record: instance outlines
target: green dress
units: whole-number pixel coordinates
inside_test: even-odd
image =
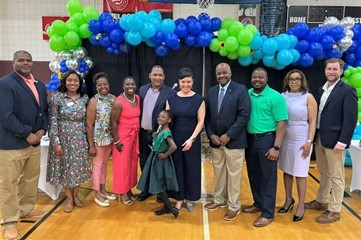
[[[178,185],[174,166],[172,157],[170,155],[165,159],[158,159],[158,154],[166,152],[169,148],[167,141],[166,142],[167,137],[172,137],[172,133],[168,130],[165,130],[160,132],[153,140],[153,146],[150,147],[152,151],[148,157],[137,186],[138,189],[142,191],[147,191],[150,193],[155,194],[171,190],[178,191]]]

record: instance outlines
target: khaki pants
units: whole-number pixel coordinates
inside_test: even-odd
[[[316,153],[316,159],[318,170],[320,173],[320,185],[317,194],[316,200],[321,203],[328,203],[328,199],[331,190],[331,200],[329,205],[328,210],[334,212],[340,212],[344,193],[345,183],[344,163],[345,155],[345,151],[340,152],[336,152],[332,149],[323,147],[320,142],[320,138],[318,136],[316,143],[315,149]]]
[[[214,170],[216,178],[216,183],[214,197],[214,202],[218,204],[227,203],[230,210],[234,211],[239,210],[241,206],[240,201],[240,196],[242,176],[242,170],[243,162],[245,158],[245,149],[229,149],[225,147],[220,148],[212,148],[210,157],[213,162]]]
[[[16,226],[19,219],[29,213],[33,208],[35,204],[37,195],[37,188],[40,170],[40,147],[33,147],[31,146],[27,148],[16,150],[0,150],[0,212],[3,219],[3,227],[4,229]]]

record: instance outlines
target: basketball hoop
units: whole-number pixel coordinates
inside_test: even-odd
[[[213,10],[214,0],[197,0],[197,10],[198,14],[205,13],[207,13],[210,17],[212,14]]]

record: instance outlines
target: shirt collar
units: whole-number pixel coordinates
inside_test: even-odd
[[[227,92],[228,87],[229,87],[231,80],[229,81],[228,82],[226,85],[222,86],[219,84],[219,90],[220,92],[223,87],[225,93],[226,92]]]
[[[328,81],[325,81],[327,82],[323,85],[322,89],[325,91],[332,91],[337,84],[340,80],[339,78],[332,86],[328,87]]]

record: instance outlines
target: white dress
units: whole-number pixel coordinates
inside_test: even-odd
[[[307,177],[309,168],[310,158],[311,154],[306,158],[302,158],[302,150],[300,150],[301,146],[305,144],[308,138],[309,124],[308,120],[307,99],[310,94],[308,93],[294,93],[286,92],[282,94],[286,101],[289,117],[287,124],[285,135],[283,142],[280,148],[279,163],[279,168],[284,172],[293,176],[300,177]],[[310,150],[312,153],[312,145]]]

